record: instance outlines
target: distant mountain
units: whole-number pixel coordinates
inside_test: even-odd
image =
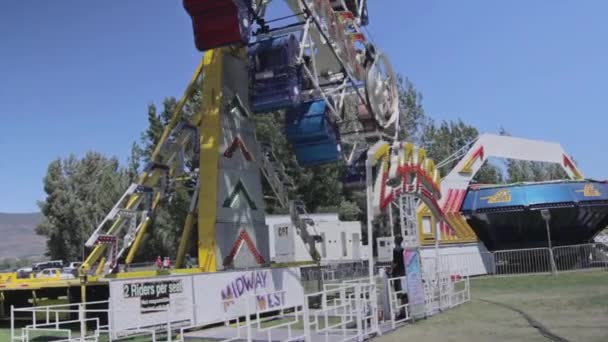
[[[42,213],[26,213],[22,214],[4,213],[0,213],[0,259],[8,257],[21,257],[38,256],[43,255],[46,250],[46,239],[36,234],[35,230],[36,226],[42,218]]]

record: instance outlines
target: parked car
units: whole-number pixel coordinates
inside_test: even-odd
[[[79,268],[82,264],[82,262],[71,262],[65,267],[63,267],[62,273],[71,274],[75,277],[79,276],[78,275],[78,270]]]
[[[55,261],[51,261],[39,262],[32,265],[33,272],[37,273],[41,271],[42,270],[50,268],[62,268],[63,266],[63,261],[61,260],[53,260]]]
[[[36,274],[36,278],[55,278],[59,274],[61,279],[67,279],[74,278],[74,276],[70,274],[62,273],[60,268],[47,268],[42,270]]]
[[[24,279],[29,278],[30,274],[34,273],[33,272],[33,269],[30,267],[23,267],[25,268],[20,268],[16,270],[17,278],[20,279]]]

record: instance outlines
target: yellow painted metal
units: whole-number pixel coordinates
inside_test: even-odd
[[[472,239],[476,241],[477,241],[477,237],[471,226],[468,223],[464,217],[460,214],[458,214],[456,220],[458,220],[463,230],[464,235],[463,238],[466,239]]]
[[[81,285],[81,303],[86,303],[86,283],[83,282]]]
[[[420,243],[422,244],[426,241],[434,241],[434,235],[433,230],[436,224],[436,218],[432,214],[430,210],[425,204],[421,204],[417,209],[417,215],[418,227],[420,239]],[[428,234],[424,233],[423,220],[427,217],[430,219],[431,233]]]
[[[8,282],[14,279],[17,279],[17,274],[14,272],[10,272],[12,273],[0,273],[0,283],[4,282]]]
[[[172,273],[177,274],[194,274],[201,273],[201,269],[197,268],[178,268],[171,270]]]
[[[154,277],[158,275],[158,271],[156,270],[147,270],[145,271],[121,272],[114,275],[114,278],[119,279],[139,278],[146,277]]]
[[[421,148],[418,148],[416,155],[415,163],[418,167],[419,166],[424,169],[424,163],[426,159],[426,153],[425,149]]]
[[[104,257],[102,257],[99,262],[98,266],[94,274],[97,276],[99,276],[103,270],[105,262],[106,262],[106,258]]]
[[[220,118],[223,99],[222,89],[223,77],[223,63],[224,53],[228,53],[225,47],[206,52],[204,57],[205,79],[202,89],[202,109],[200,127],[200,144],[199,173],[200,187],[205,190],[199,192],[198,207],[198,252],[199,268],[204,272],[215,272],[217,268],[216,241],[216,226],[218,194],[218,187],[219,147],[221,131]]]
[[[431,159],[427,159],[425,163],[425,170],[429,176],[433,177],[433,176],[435,172],[435,164],[433,160]]]
[[[198,81],[204,69],[204,60],[201,60],[197,66],[193,75],[184,93],[180,99],[175,109],[172,114],[171,118],[167,126],[164,130],[159,141],[154,150],[152,156],[151,160],[153,160],[157,157],[164,142],[168,137],[171,131],[175,126],[178,122],[181,116],[181,112],[188,99],[190,98],[194,91],[198,86]]]
[[[440,243],[444,244],[457,243],[464,243],[477,242],[478,238],[464,217],[458,213],[446,213],[444,218],[447,224],[454,229],[457,236],[449,239],[441,237]],[[438,221],[432,214],[429,208],[424,203],[417,208],[417,215],[419,235],[421,238],[421,245],[432,245],[435,241],[433,232],[426,234],[423,231],[423,221],[426,217],[430,220],[430,224],[433,230]]]
[[[480,157],[481,159],[481,156],[477,154],[473,154],[473,155],[469,157],[469,158],[462,167],[459,173],[467,174],[471,174],[473,172],[472,167],[476,160],[477,161]]]
[[[469,235],[468,234],[466,227],[463,226],[462,222],[463,221],[459,219],[460,214],[458,213],[447,213],[446,216],[446,220],[450,226],[451,227],[455,230],[456,230],[457,236],[460,238],[465,238]]]
[[[175,265],[176,268],[180,268],[184,266],[183,266],[185,255],[189,245],[189,241],[196,216],[196,211],[189,211],[186,218],[178,248]]]
[[[405,163],[411,163],[412,161],[413,153],[414,149],[414,145],[413,144],[408,142],[403,145],[404,153]]]
[[[378,148],[373,155],[373,163],[375,166],[375,163],[379,161],[383,156],[387,155],[390,149],[390,145],[387,143],[382,143]]]

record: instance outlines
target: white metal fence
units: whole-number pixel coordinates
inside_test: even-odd
[[[389,319],[391,323],[391,326],[394,330],[399,324],[407,322],[411,319],[409,310],[409,306],[407,302],[407,293],[405,283],[406,279],[405,275],[400,277],[388,278],[388,288],[389,314]]]
[[[163,340],[171,341],[175,333],[179,335],[178,340],[183,342],[189,339],[227,341],[363,341],[380,333],[382,329],[391,330],[410,320],[410,316],[406,296],[405,277],[390,278],[388,282],[381,275],[372,285],[367,278],[352,279],[325,284],[322,291],[305,295],[303,304],[289,306],[283,297],[289,295],[284,291],[253,294],[234,299],[230,298],[222,301],[224,316],[217,319],[224,324],[211,330],[203,330],[206,326],[191,326],[177,327],[171,323],[171,313],[181,308],[166,308],[167,318],[166,324],[138,328],[125,331],[113,331],[107,323],[112,314],[107,308],[93,309],[97,306],[108,305],[107,301],[93,302],[82,304],[66,304],[41,307],[11,309],[11,341],[57,340],[66,342],[85,341],[115,341],[138,336],[146,341],[157,341],[161,333]],[[438,277],[424,274],[425,283],[431,285],[427,300],[430,306],[438,303],[439,310],[431,310],[430,314],[461,304],[469,298],[468,277],[457,278],[451,273]],[[31,324],[20,328],[13,327],[16,313],[31,313]],[[388,293],[390,309],[388,315],[380,314],[378,299],[382,293]],[[276,299],[275,303],[284,303],[277,306],[269,305],[271,298]],[[438,288],[436,279],[441,280]],[[395,288],[397,282],[402,285]],[[465,286],[458,286],[460,281]],[[137,318],[134,310],[133,319]]]
[[[304,328],[307,341],[357,341],[365,339],[379,332],[376,299],[376,284],[362,283],[344,283],[340,284],[328,284],[323,291],[306,295],[305,306],[305,324]]]
[[[423,269],[425,273],[431,273],[438,269],[443,272],[451,270],[461,270],[462,275],[472,276],[479,275],[493,275],[502,276],[559,272],[567,272],[598,269],[608,269],[608,245],[600,243],[585,244],[555,247],[551,248],[539,248],[504,250],[500,250],[492,252],[449,254],[440,254],[438,266],[436,262],[436,257],[428,257],[422,258]]]
[[[140,319],[139,323],[143,326],[127,330],[112,330],[107,322],[118,312],[107,309],[109,301],[96,301],[84,303],[60,304],[56,305],[20,308],[11,307],[11,318],[10,335],[11,341],[27,342],[32,341],[55,341],[59,342],[76,341],[95,341],[112,341],[140,336],[149,336],[149,341],[155,342],[158,329],[142,327],[148,323]],[[17,328],[15,324],[16,316],[31,315],[30,324]],[[163,308],[167,315],[167,322],[163,327],[168,336],[171,336],[171,311]],[[131,316],[134,320],[138,319],[140,310],[132,310]]]

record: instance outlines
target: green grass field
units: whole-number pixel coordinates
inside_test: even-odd
[[[556,276],[542,275],[475,279],[471,281],[473,301],[439,315],[402,328],[377,340],[386,342],[407,340],[442,341],[548,341],[519,314],[506,308],[480,301],[485,299],[510,305],[524,311],[555,334],[572,341],[608,341],[608,271],[592,272],[567,273]]]
[[[572,341],[591,342],[608,341],[608,271],[558,274],[559,276],[541,275],[510,277],[488,277],[471,280],[473,301],[434,317],[405,326],[375,340],[384,342],[411,340],[422,340],[429,342],[469,341],[473,342],[490,341],[548,341],[519,314],[504,307],[480,301],[485,299],[510,305],[524,311],[542,324],[553,333]],[[9,341],[10,333],[5,323],[0,331],[0,341]],[[139,342],[150,340],[146,338],[129,340]]]

